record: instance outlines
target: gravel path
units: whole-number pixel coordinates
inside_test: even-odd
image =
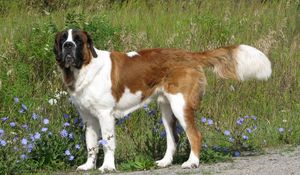
[[[200,168],[191,170],[181,169],[179,165],[175,165],[167,168],[145,171],[141,171],[126,173],[113,173],[110,175],[141,175],[139,174],[148,175],[177,175],[199,174],[208,175],[212,174],[223,175],[300,175],[300,147],[293,148],[287,147],[279,150],[267,150],[266,154],[258,156],[250,156],[234,158],[232,162],[219,163],[207,165],[208,164],[201,164]]]

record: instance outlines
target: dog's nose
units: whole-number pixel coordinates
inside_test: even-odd
[[[65,49],[70,49],[75,46],[74,43],[70,42],[65,42],[63,46]]]

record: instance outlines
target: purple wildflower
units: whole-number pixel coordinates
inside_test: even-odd
[[[49,124],[49,119],[45,118],[43,121],[44,124],[47,125]]]
[[[244,135],[241,137],[245,140],[248,140],[250,138],[246,135]]]
[[[65,151],[65,155],[69,156],[70,155],[71,155],[70,151],[68,149]]]
[[[224,133],[224,135],[229,136],[230,135],[230,131],[229,130],[225,130]]]
[[[70,118],[68,114],[63,114],[63,116],[65,119],[69,119]]]
[[[19,103],[20,102],[18,97],[14,97],[14,101],[15,103]]]
[[[3,117],[1,119],[4,123],[7,119],[8,121],[8,117]]]
[[[21,153],[20,158],[23,160],[27,159],[27,155],[26,154],[22,154]]]
[[[7,142],[4,140],[0,139],[0,145],[2,146],[6,146]]]
[[[75,118],[74,119],[74,124],[76,124],[80,123],[80,119],[77,117]]]
[[[280,128],[277,130],[281,133],[282,133],[286,130],[284,128]]]
[[[150,110],[147,104],[146,103],[143,107],[145,111],[149,111]]]
[[[235,157],[240,157],[241,155],[240,151],[235,151],[233,155]]]
[[[156,114],[158,112],[155,110],[150,110],[149,112],[148,110],[148,115],[152,116]]]
[[[244,121],[244,118],[239,118],[236,123],[239,125],[242,125]]]
[[[256,130],[257,128],[257,126],[253,126],[253,130]]]
[[[35,139],[33,134],[29,134],[31,141],[35,141]]]
[[[64,127],[66,127],[70,126],[70,123],[66,122],[64,123]]]
[[[32,114],[32,119],[34,120],[38,119],[39,116],[35,113]]]
[[[39,132],[36,132],[34,135],[34,139],[36,140],[40,139],[41,135]]]
[[[70,155],[69,158],[70,161],[74,160],[74,156],[72,155]]]
[[[17,126],[16,125],[16,123],[14,122],[10,122],[10,126],[13,127]]]
[[[163,131],[160,133],[160,137],[165,138],[166,138],[166,133],[167,132]]]
[[[205,123],[207,119],[204,117],[202,117],[201,120],[202,123]]]
[[[27,124],[24,124],[23,123],[22,128],[27,129],[29,128]]]
[[[79,127],[82,128],[84,127],[84,123],[82,121],[79,123]]]
[[[45,132],[49,129],[45,127],[44,127],[40,130],[43,132]]]
[[[255,116],[251,116],[252,119],[256,121],[257,119],[257,117]]]
[[[18,140],[18,136],[16,136],[13,138],[13,142],[16,142]]]
[[[68,136],[68,134],[67,130],[63,129],[60,133],[60,135],[64,138]]]
[[[130,118],[131,114],[132,113],[130,113],[126,115],[122,118],[118,120],[117,120],[116,124],[119,125],[123,124],[126,120]],[[149,115],[151,115],[150,112]],[[154,115],[154,114],[153,113],[153,115]]]
[[[208,119],[207,121],[208,125],[212,125],[214,123],[212,119]]]
[[[246,128],[246,130],[248,133],[252,133],[252,130],[250,128]]]
[[[118,125],[120,125],[124,123],[125,121],[125,119],[123,118],[119,119],[118,119],[116,123]]]
[[[213,146],[213,148],[212,149],[216,151],[221,151],[222,149],[222,147],[218,146]]]
[[[3,129],[0,129],[0,137],[4,135],[5,133]]]
[[[128,114],[124,116],[125,121],[126,120],[130,118],[131,114],[132,113],[128,113]]]
[[[27,145],[28,141],[26,138],[22,138],[21,141],[22,146],[23,145]]]
[[[34,147],[35,146],[31,143],[27,145],[27,150],[29,153],[32,152],[32,151]]]
[[[98,141],[99,146],[100,145],[104,145],[108,144],[107,140],[102,139]]]
[[[27,106],[24,104],[22,104],[21,107],[23,109],[26,111],[27,111]]]
[[[246,119],[250,117],[247,115],[243,117],[245,118],[243,119]]]
[[[230,137],[229,140],[229,142],[234,142],[234,138]]]
[[[75,147],[78,151],[80,149],[80,145],[78,144],[76,144]]]
[[[176,132],[180,134],[181,133],[184,131],[182,127],[181,126],[177,126],[176,128]]]
[[[18,111],[21,113],[25,113],[27,110],[27,106],[25,104],[21,104],[21,109]]]
[[[74,137],[73,133],[69,133],[68,137],[70,138],[68,139],[72,139],[70,140],[74,139]]]
[[[161,125],[163,124],[163,120],[161,118],[159,121],[160,126]]]

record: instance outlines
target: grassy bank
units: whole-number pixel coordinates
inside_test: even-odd
[[[85,161],[84,128],[76,111],[65,94],[52,50],[55,32],[71,27],[82,28],[91,34],[98,49],[128,51],[151,47],[181,48],[193,51],[199,51],[232,44],[247,44],[255,46],[267,54],[272,63],[273,71],[272,78],[265,82],[250,81],[241,83],[228,80],[219,80],[207,69],[208,84],[205,96],[197,113],[198,125],[205,138],[203,146],[202,162],[212,162],[224,159],[233,154],[237,155],[244,150],[258,150],[264,147],[300,143],[300,73],[299,69],[300,65],[300,9],[299,0],[275,1],[228,1],[209,0],[199,1],[138,1],[120,2],[88,0],[83,3],[71,0],[66,1],[56,0],[49,4],[41,3],[34,3],[30,0],[22,1],[0,1],[0,118],[0,173],[5,173],[44,170],[69,170]],[[127,170],[153,167],[153,160],[161,158],[165,150],[165,134],[155,104],[151,104],[123,120],[117,120],[118,143],[117,154],[118,169]],[[185,136],[178,127],[181,136],[178,153],[175,162],[182,163],[189,151]],[[72,155],[65,155],[66,150],[70,151]],[[102,160],[102,152],[98,159]]]

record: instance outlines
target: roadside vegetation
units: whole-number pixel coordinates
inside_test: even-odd
[[[300,10],[300,0],[273,1],[249,0],[232,1],[226,0],[177,1],[99,0],[76,1],[72,0],[49,0],[38,2],[32,0],[16,1],[0,0],[0,166],[0,174],[19,174],[29,172],[74,171],[79,164],[85,163],[86,153],[84,137],[84,125],[70,101],[62,82],[52,51],[55,33],[68,28],[80,28],[90,33],[98,49],[127,52],[152,47],[180,48],[192,51],[201,51],[234,44],[247,44],[259,48],[271,59],[273,70],[272,77],[267,81],[249,81],[241,83],[235,81],[218,79],[210,70],[206,71],[208,82],[206,93],[197,113],[197,123],[204,137],[202,146],[201,163],[208,163],[227,160],[232,156],[242,156],[245,150],[256,153],[267,147],[278,147],[284,144],[300,144]],[[154,160],[162,158],[166,148],[165,134],[157,107],[152,103],[116,122],[117,138],[117,169],[123,171],[140,170],[154,168]],[[181,164],[189,155],[187,139],[178,125],[177,131],[180,136],[175,162]],[[103,154],[100,150],[98,163],[102,163]],[[106,143],[99,138],[99,146]]]

